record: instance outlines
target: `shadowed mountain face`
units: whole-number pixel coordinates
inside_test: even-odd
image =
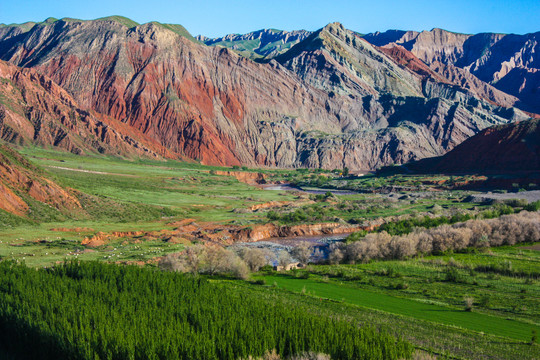
[[[419,169],[423,172],[474,173],[494,173],[498,174],[536,172],[540,172],[540,120],[535,119],[506,125],[495,126],[484,130],[478,134],[467,140],[445,155],[441,157],[423,160],[411,166]]]
[[[383,33],[368,34],[364,38],[376,46],[399,45],[410,51],[434,70],[451,81],[457,72],[467,77],[473,76],[474,81],[480,80],[491,85],[495,88],[518,99],[516,106],[530,112],[540,113],[540,32],[522,35],[485,33],[473,35],[452,33],[441,29],[420,32],[391,30]]]
[[[482,96],[468,87],[459,85],[429,68],[412,53],[404,49],[377,48],[339,24],[331,24],[300,41],[288,51],[265,63],[256,63],[225,48],[210,47],[197,43],[180,27],[155,23],[139,25],[122,18],[108,18],[92,21],[65,20],[49,21],[20,29],[0,27],[0,58],[48,77],[68,93],[76,108],[86,109],[123,135],[130,131],[130,139],[160,155],[171,157],[187,157],[211,164],[235,165],[239,164],[287,167],[310,167],[366,169],[443,154],[487,126],[528,118],[518,110],[499,106],[513,103],[512,97],[497,93],[498,97]],[[497,91],[479,80],[474,84],[486,93]],[[113,149],[118,146],[113,142],[104,142]]]

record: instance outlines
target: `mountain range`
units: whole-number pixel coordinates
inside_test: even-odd
[[[97,152],[117,155],[193,159],[206,164],[282,167],[348,168],[354,170],[365,170],[442,155],[487,127],[530,119],[540,112],[538,33],[522,35],[483,34],[473,35],[457,34],[438,29],[421,32],[394,31],[361,35],[334,22],[315,32],[266,30],[214,39],[192,36],[180,25],[156,23],[138,24],[121,16],[87,21],[68,19],[48,19],[44,22],[0,26],[0,136],[8,142],[56,146],[75,153]]]

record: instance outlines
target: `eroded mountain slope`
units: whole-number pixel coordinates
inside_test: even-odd
[[[6,40],[0,39],[0,53],[3,59],[49,76],[70,94],[81,107],[103,114],[126,126],[120,133],[132,130],[148,139],[145,143],[159,144],[170,151],[172,156],[184,156],[210,164],[234,165],[239,164],[291,167],[305,166],[330,168],[371,169],[384,165],[440,155],[487,126],[527,118],[522,113],[483,101],[467,90],[436,78],[427,78],[417,70],[409,68],[338,24],[332,24],[311,35],[275,60],[264,63],[256,63],[224,48],[208,47],[197,43],[180,32],[158,23],[135,25],[123,19],[106,18],[92,21],[62,20],[45,22]]]

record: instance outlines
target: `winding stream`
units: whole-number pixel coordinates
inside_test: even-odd
[[[318,195],[321,194],[323,195],[329,192],[336,195],[350,195],[361,194],[358,192],[347,190],[325,189],[305,189],[289,184],[265,184],[260,186],[263,190],[276,191],[294,191],[301,192]]]

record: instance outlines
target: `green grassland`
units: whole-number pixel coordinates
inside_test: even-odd
[[[195,163],[171,161],[134,160],[103,156],[80,156],[68,153],[33,147],[20,150],[32,163],[38,165],[48,177],[66,188],[73,189],[83,208],[66,213],[26,197],[33,212],[26,217],[19,217],[0,210],[0,258],[23,261],[32,266],[42,266],[73,257],[86,260],[103,259],[114,261],[144,261],[167,253],[183,250],[183,245],[150,240],[142,238],[136,243],[119,239],[93,251],[86,251],[80,244],[81,240],[98,232],[127,231],[156,231],[173,228],[173,221],[191,218],[203,222],[246,224],[259,221],[260,215],[252,213],[235,213],[234,209],[243,208],[273,200],[293,200],[294,196],[284,193],[263,190],[237,181],[234,177],[213,175],[213,170],[231,170],[231,168],[205,166]],[[74,231],[52,231],[59,228]]]
[[[445,353],[467,358],[483,358],[482,353],[493,353],[485,358],[518,359],[537,358],[540,354],[538,345],[529,346],[530,353],[518,355],[522,345],[530,341],[533,331],[540,332],[540,251],[514,247],[493,248],[490,252],[472,253],[458,253],[399,261],[379,261],[358,265],[310,265],[306,269],[282,273],[270,271],[260,273],[254,278],[265,281],[267,291],[283,291],[342,305],[345,309],[356,308],[364,316],[366,311],[375,311],[369,315],[371,321],[386,323],[388,318],[409,319],[407,334],[409,340],[421,347],[430,348],[437,353]],[[455,349],[456,342],[445,341],[446,332],[438,333],[445,327],[452,327],[451,336],[477,338],[479,342],[485,342],[488,335],[500,339],[489,342],[500,345],[493,354],[494,349],[483,349],[476,345],[468,349]],[[466,311],[464,301],[467,297],[473,299],[472,311]],[[433,332],[432,339],[426,339],[431,328]]]
[[[246,283],[237,283],[236,286],[243,287],[248,287],[253,291],[257,291],[269,296],[281,297],[293,307],[298,304],[309,303],[321,315],[337,317],[387,330],[396,335],[400,336],[414,344],[417,348],[422,349],[442,359],[497,359],[501,360],[516,359],[537,359],[540,354],[540,347],[526,342],[475,331],[460,327],[398,314],[377,309],[349,303],[341,299],[335,300],[320,297],[307,292],[289,290],[274,284],[263,286]]]
[[[153,244],[142,238],[134,251],[135,244],[119,239],[93,252],[84,252],[80,244],[81,240],[98,232],[127,231],[155,231],[172,228],[175,221],[190,218],[200,222],[211,222],[244,226],[269,222],[269,210],[255,212],[235,210],[270,201],[292,201],[292,205],[278,211],[283,214],[302,212],[308,215],[297,220],[281,221],[285,224],[341,221],[355,223],[388,216],[434,212],[433,206],[437,203],[439,211],[468,211],[480,205],[461,201],[465,195],[442,192],[427,198],[397,200],[391,201],[377,194],[340,195],[326,201],[310,194],[315,202],[299,208],[294,203],[299,195],[285,191],[267,191],[240,182],[233,177],[215,175],[215,170],[255,171],[267,174],[271,181],[286,181],[299,178],[309,178],[318,174],[333,176],[331,171],[301,169],[297,170],[256,169],[207,166],[192,162],[166,161],[143,159],[129,159],[100,155],[82,156],[54,150],[34,147],[17,149],[33,164],[37,165],[42,173],[64,187],[73,189],[83,208],[64,213],[45,204],[26,198],[31,204],[32,213],[25,217],[18,217],[0,210],[0,257],[21,261],[31,265],[42,266],[73,256],[82,259],[106,259],[118,261],[148,260],[154,253],[154,247],[162,247],[164,254],[181,250],[184,245],[161,242]],[[52,231],[59,228],[70,229],[75,231]],[[76,228],[86,228],[82,232]]]

